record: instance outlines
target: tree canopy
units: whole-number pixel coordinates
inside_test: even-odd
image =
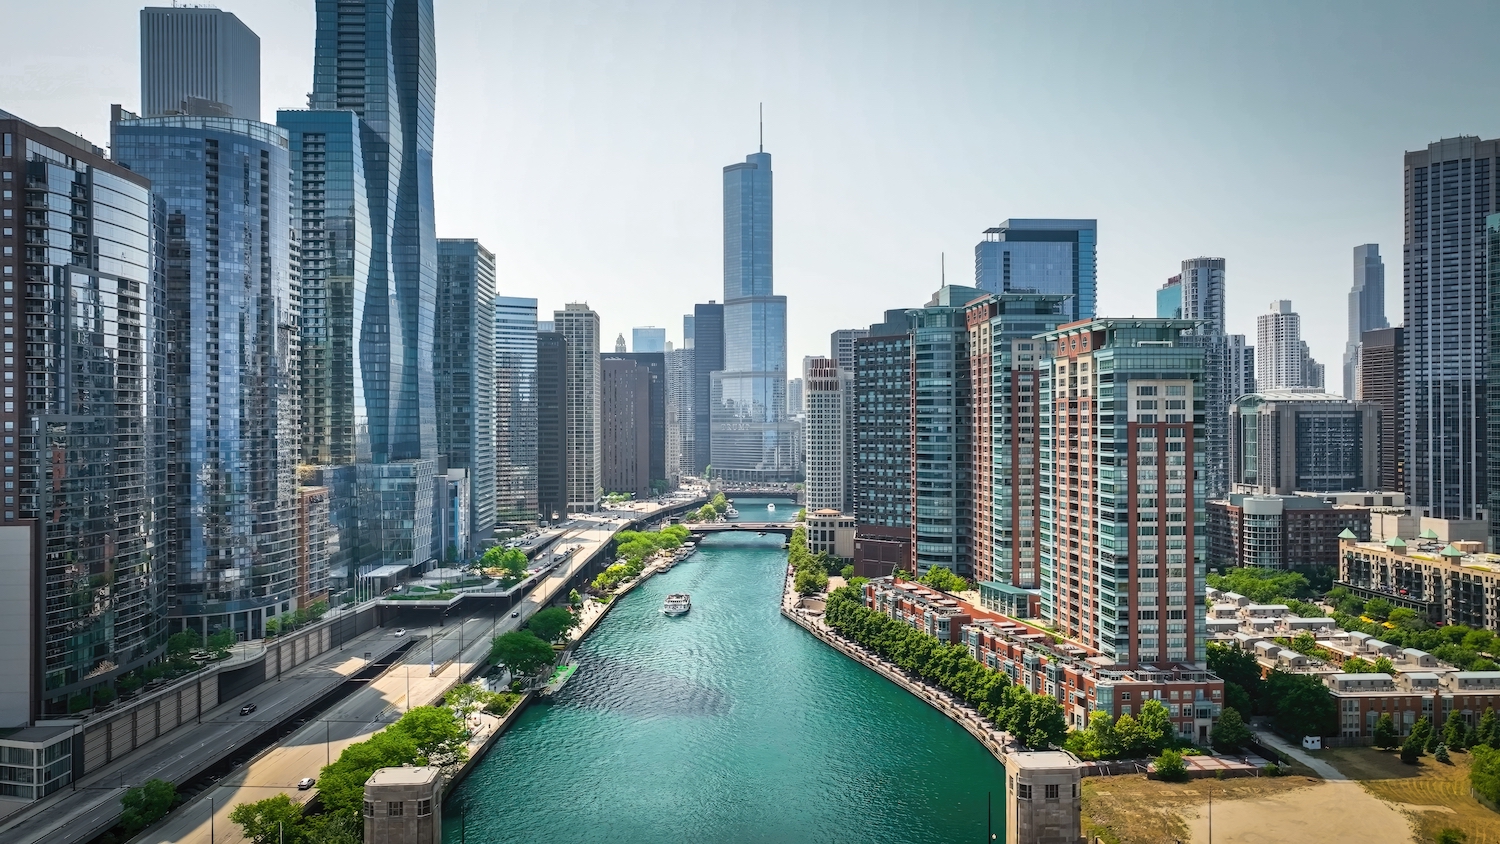
[[[262,800],[236,805],[229,815],[229,820],[240,827],[244,836],[255,844],[279,844],[279,838],[287,844],[307,844],[309,840],[303,827],[303,806],[292,800],[284,792]]]
[[[153,778],[142,785],[128,789],[121,799],[122,811],[120,823],[131,837],[166,815],[177,798],[176,788],[171,782]]]
[[[534,674],[543,667],[552,663],[555,658],[555,654],[550,644],[539,638],[529,630],[521,630],[507,633],[495,638],[492,643],[490,658],[494,662],[505,667],[517,678],[528,677]]]
[[[970,588],[969,582],[949,569],[941,566],[932,566],[919,582],[939,590],[952,593],[966,591]]]
[[[535,634],[537,638],[549,643],[557,641],[562,635],[577,625],[580,620],[566,608],[558,607],[550,607],[539,611],[532,616],[525,627]]]

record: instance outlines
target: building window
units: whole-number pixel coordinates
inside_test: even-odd
[[[1017,793],[1018,799],[1026,800],[1030,800],[1032,790],[1031,785],[1023,783],[1017,786]]]
[[[373,801],[366,800],[363,804],[363,813],[365,817],[374,817],[374,805]]]
[[[404,808],[404,803],[399,801],[388,802],[388,816],[393,817],[398,817],[403,816]]]
[[[1044,799],[1058,799],[1059,795],[1059,785],[1054,783],[1052,784],[1044,784]]]
[[[417,801],[416,814],[420,818],[432,815],[432,803],[431,799],[422,799]]]

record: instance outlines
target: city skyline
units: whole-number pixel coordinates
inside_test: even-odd
[[[585,299],[602,314],[604,337],[656,320],[654,305],[685,313],[717,279],[716,194],[712,173],[755,140],[756,103],[765,100],[767,138],[778,150],[782,177],[779,261],[784,293],[805,301],[789,313],[789,359],[819,353],[830,330],[879,319],[880,312],[839,314],[835,302],[867,290],[885,300],[911,300],[938,286],[941,252],[962,263],[977,231],[1007,217],[1086,216],[1100,220],[1099,314],[1149,316],[1152,292],[1187,255],[1218,255],[1231,262],[1227,331],[1248,334],[1263,299],[1293,298],[1307,317],[1314,358],[1341,360],[1349,248],[1376,242],[1391,256],[1401,245],[1399,154],[1457,134],[1496,136],[1495,120],[1470,113],[1492,62],[1474,43],[1494,9],[1477,5],[1447,25],[1394,6],[1328,6],[1301,12],[1298,28],[1276,27],[1276,9],[1198,10],[1170,17],[1156,5],[1132,14],[1097,6],[1064,36],[1059,12],[957,5],[919,19],[877,7],[857,38],[839,37],[828,10],[784,15],[773,4],[748,19],[767,56],[797,37],[815,39],[851,66],[851,79],[798,60],[781,69],[740,48],[714,55],[720,11],[700,10],[662,31],[649,10],[603,10],[565,36],[575,48],[540,55],[523,34],[556,30],[562,13],[522,9],[499,11],[452,1],[437,11],[436,34],[448,71],[438,74],[445,101],[486,104],[439,114],[434,182],[442,234],[495,242],[497,264],[514,268],[501,285],[507,295],[543,296],[542,310]],[[39,51],[58,21],[23,7],[18,23],[39,36],[19,46],[4,86],[17,94],[9,108],[39,125],[61,125],[102,143],[108,116],[99,101],[136,105],[135,43],[112,35],[135,26],[136,6],[77,3],[81,29],[66,21],[78,56]],[[225,3],[262,40],[262,119],[304,104],[311,72],[312,2]],[[1446,71],[1438,92],[1354,45],[1397,39],[1414,49],[1441,43],[1475,59]],[[1210,139],[1171,137],[1176,156],[1161,159],[1162,130],[1212,93],[1228,123]],[[616,215],[629,205],[626,224],[596,233],[616,284],[598,285],[604,266],[573,247],[579,207]],[[1189,78],[1176,73],[1195,34],[1233,25],[1242,43]],[[1108,100],[1116,85],[1147,91],[1130,112],[1088,105],[1044,78],[1075,63],[1090,104]],[[999,72],[1031,85],[1023,100],[968,113],[977,81]],[[963,139],[990,136],[1030,106],[1042,117],[996,149]],[[568,112],[547,98],[601,110],[596,131],[561,124]],[[623,72],[602,75],[596,41],[617,37],[633,46],[612,58]],[[856,78],[886,52],[871,45],[899,46],[897,61],[857,90]],[[1345,152],[1315,165],[1299,152],[1306,141],[1335,141]],[[889,180],[861,180],[858,174],[900,151],[902,163]],[[1018,42],[995,45],[973,39],[999,20]],[[1234,203],[1185,203],[1166,193],[1235,195]],[[1332,81],[1318,91],[1302,90],[1292,81],[1321,76]],[[829,238],[851,239],[859,249],[823,250]],[[699,80],[673,70],[684,62],[704,67]],[[1357,78],[1337,100],[1319,93]],[[1023,174],[1009,164],[1019,157],[1031,161]],[[1144,47],[1122,56],[1124,42]]]

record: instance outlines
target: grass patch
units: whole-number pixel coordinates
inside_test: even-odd
[[[1487,809],[1470,795],[1468,777],[1470,758],[1468,753],[1451,753],[1452,764],[1443,764],[1428,756],[1421,757],[1416,766],[1401,764],[1395,751],[1383,751],[1361,747],[1325,750],[1321,756],[1347,776],[1358,781],[1369,792],[1411,816],[1420,840],[1435,841],[1439,831],[1446,828],[1457,828],[1467,833],[1470,844],[1500,841],[1500,815]]]
[[[1083,780],[1082,801],[1082,821],[1085,834],[1099,837],[1109,844],[1157,844],[1164,841],[1188,841],[1190,836],[1187,824],[1179,811],[1206,801],[1211,786],[1215,802],[1259,797],[1305,787],[1315,781],[1299,777],[1210,779],[1200,779],[1185,783],[1167,783],[1149,780],[1141,773],[1106,777],[1090,777]]]

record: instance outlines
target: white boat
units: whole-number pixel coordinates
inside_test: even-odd
[[[739,516],[739,512],[733,506],[729,506],[725,512],[725,516],[728,518],[736,518]]]
[[[777,509],[774,503],[769,503],[767,506],[768,511],[773,512]]]
[[[668,616],[679,616],[688,613],[691,608],[691,602],[690,595],[686,593],[674,593],[668,595],[663,604],[662,613]]]

